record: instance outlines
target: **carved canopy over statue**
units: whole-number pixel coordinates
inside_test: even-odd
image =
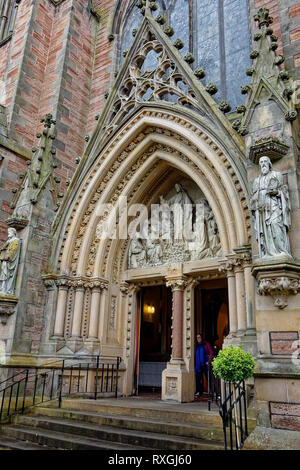
[[[260,258],[286,255],[291,256],[289,238],[288,232],[291,224],[289,195],[287,186],[283,182],[282,173],[272,170],[272,164],[268,156],[260,157],[259,163],[261,174],[254,180],[251,201],[251,208],[254,219],[254,224],[259,250]]]
[[[181,184],[175,184],[175,194],[167,200],[160,195],[160,204],[152,206],[151,217],[144,222],[141,232],[136,234],[130,244],[128,262],[128,268],[133,269],[163,265],[167,265],[173,263],[194,261],[221,255],[221,247],[218,229],[213,213],[203,195],[194,203],[188,193]]]
[[[9,295],[14,295],[15,291],[15,287],[17,276],[17,272],[19,263],[21,244],[21,240],[17,236],[17,231],[13,228],[8,228],[8,238],[6,242],[0,249],[0,294]]]

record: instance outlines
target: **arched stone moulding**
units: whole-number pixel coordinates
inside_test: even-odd
[[[250,220],[243,162],[241,150],[230,141],[231,152],[226,149],[220,137],[212,136],[212,132],[195,125],[193,121],[169,111],[161,112],[143,109],[127,123],[99,155],[91,156],[92,163],[86,167],[77,185],[70,194],[67,203],[69,207],[65,218],[57,226],[56,260],[62,272],[68,272],[79,275],[84,273],[87,253],[96,227],[95,209],[98,204],[114,201],[121,195],[129,197],[140,179],[146,175],[148,170],[149,174],[142,184],[151,186],[151,165],[161,161],[179,169],[194,180],[203,192],[214,212],[222,239],[223,254],[230,253],[235,248],[249,243]],[[157,152],[153,151],[144,162],[140,161],[144,153],[155,144],[162,146]],[[132,202],[141,202],[138,198],[142,190],[137,190]],[[133,174],[128,182],[123,178],[130,170]],[[99,246],[98,251],[99,259],[104,248]],[[59,240],[63,241],[59,250]]]
[[[70,347],[78,348],[78,339],[84,342],[84,348],[88,349],[87,343],[101,345],[101,353],[108,354],[115,348],[123,349],[126,369],[125,388],[130,394],[135,350],[136,296],[138,289],[135,281],[127,276],[127,264],[128,240],[99,240],[96,236],[98,223],[97,208],[103,203],[115,206],[121,196],[126,197],[129,204],[142,203],[148,207],[157,202],[159,195],[170,189],[180,175],[190,179],[200,188],[213,211],[219,230],[224,258],[233,254],[235,249],[250,244],[250,220],[243,154],[243,148],[214,130],[208,128],[208,124],[167,109],[162,111],[148,107],[137,112],[118,132],[114,133],[105,145],[99,142],[93,152],[84,158],[58,216],[55,236],[54,253],[59,276],[77,280],[106,280],[107,288],[102,290],[79,284],[68,287],[68,297],[63,287],[54,311],[55,323],[60,337],[64,337]],[[222,260],[214,259],[182,267],[193,277],[187,280],[189,286],[184,295],[186,306],[182,342],[186,370],[192,370],[192,350],[191,333],[193,329],[193,298],[194,276],[201,272],[203,277],[213,270],[213,276],[224,277],[218,270]],[[231,275],[233,315],[235,306],[239,301],[236,286],[236,275],[242,284],[242,272]],[[246,305],[243,298],[240,302],[243,306],[241,319],[236,318],[236,328],[241,325],[244,329]],[[160,273],[159,284],[166,284],[166,274]],[[81,338],[84,330],[86,338]]]

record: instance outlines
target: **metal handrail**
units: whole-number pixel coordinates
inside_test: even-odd
[[[219,412],[222,419],[224,439],[224,449],[236,450],[240,450],[248,436],[247,409],[247,402],[245,382],[242,381],[238,383],[224,382],[223,385],[223,398],[219,400]]]
[[[42,403],[57,400],[59,408],[61,408],[63,398],[74,395],[86,395],[92,397],[96,400],[100,394],[107,393],[113,393],[116,399],[118,395],[119,370],[121,361],[121,357],[107,357],[91,356],[95,361],[84,361],[68,364],[68,360],[62,360],[62,364],[60,368],[56,367],[42,367],[43,372],[38,373],[39,368],[35,367],[33,370],[28,368],[12,377],[17,378],[21,373],[25,374],[22,378],[15,380],[0,391],[0,398],[2,396],[0,403],[0,423],[8,420],[13,415],[17,413],[23,413],[28,406],[35,406]],[[7,407],[5,405],[5,400],[8,400]],[[74,388],[74,376],[76,381]],[[31,402],[27,406],[27,400]],[[85,355],[83,359],[88,358]]]
[[[218,376],[214,376],[212,363],[209,363],[208,366],[207,378],[208,388],[208,411],[211,411],[211,406],[214,401],[217,405],[218,404],[221,397],[221,381]]]

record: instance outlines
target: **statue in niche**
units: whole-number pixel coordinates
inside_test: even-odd
[[[193,244],[193,250],[192,259],[197,260],[202,259],[208,255],[209,249],[209,243],[207,227],[206,218],[206,207],[205,200],[201,200],[197,205],[196,216],[196,220],[193,225],[194,234],[194,238],[195,242]]]
[[[208,205],[207,201],[206,203],[206,219],[208,236],[209,244],[209,251],[208,256],[215,257],[216,257],[222,254],[221,245],[218,228],[213,212]]]
[[[190,241],[191,239],[192,224],[193,212],[193,204],[189,196],[180,184],[175,184],[176,195],[171,198],[168,202],[169,207],[172,211],[173,218],[174,236],[174,240],[186,241]]]
[[[286,255],[291,256],[289,238],[288,234],[291,223],[290,210],[291,210],[288,190],[287,186],[283,184],[283,178],[281,172],[273,171],[271,160],[266,155],[260,158],[259,163],[261,174],[254,180],[251,201],[251,208],[254,219],[254,223],[260,258]]]
[[[14,295],[18,269],[20,254],[21,244],[21,240],[17,238],[17,234],[16,229],[12,228],[8,228],[8,238],[6,242],[0,249],[0,294]]]

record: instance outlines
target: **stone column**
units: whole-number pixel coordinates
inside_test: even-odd
[[[173,297],[173,309],[172,336],[172,361],[183,361],[183,298],[184,290],[186,286],[186,280],[182,279],[173,279],[166,282],[167,287],[172,287]]]
[[[194,393],[193,382],[184,361],[183,346],[183,335],[184,331],[183,324],[184,302],[184,290],[187,284],[186,278],[182,274],[177,276],[168,277],[166,285],[172,288],[173,296],[172,337],[172,354],[171,361],[167,364],[167,368],[163,371],[162,380],[162,400],[174,400],[178,402],[188,402],[193,401]]]
[[[64,329],[66,309],[67,299],[68,294],[69,284],[67,280],[56,280],[56,284],[58,287],[58,294],[56,312],[55,322],[54,329],[54,337],[64,337]]]
[[[232,261],[228,261],[218,269],[221,271],[225,272],[227,276],[228,284],[228,290],[229,312],[229,318],[230,330],[228,339],[235,336],[237,332],[238,327],[237,314],[237,306],[236,283],[236,279],[234,269],[234,265]]]
[[[81,338],[82,317],[84,298],[85,289],[83,281],[77,281],[76,280],[75,285],[76,291],[75,289],[74,308],[72,328],[72,339]]]
[[[246,297],[247,322],[247,335],[251,336],[256,334],[256,324],[254,299],[255,293],[255,287],[254,278],[252,275],[252,262],[250,254],[244,254],[244,273],[245,277]]]
[[[94,341],[98,341],[99,324],[100,308],[101,293],[104,285],[100,282],[94,281],[91,286],[92,290],[91,299],[90,316],[89,329],[88,340]]]
[[[244,268],[242,262],[238,259],[236,262],[235,274],[236,276],[236,292],[237,316],[238,330],[238,334],[241,335],[245,334],[247,327],[247,321],[246,302],[245,283]]]

